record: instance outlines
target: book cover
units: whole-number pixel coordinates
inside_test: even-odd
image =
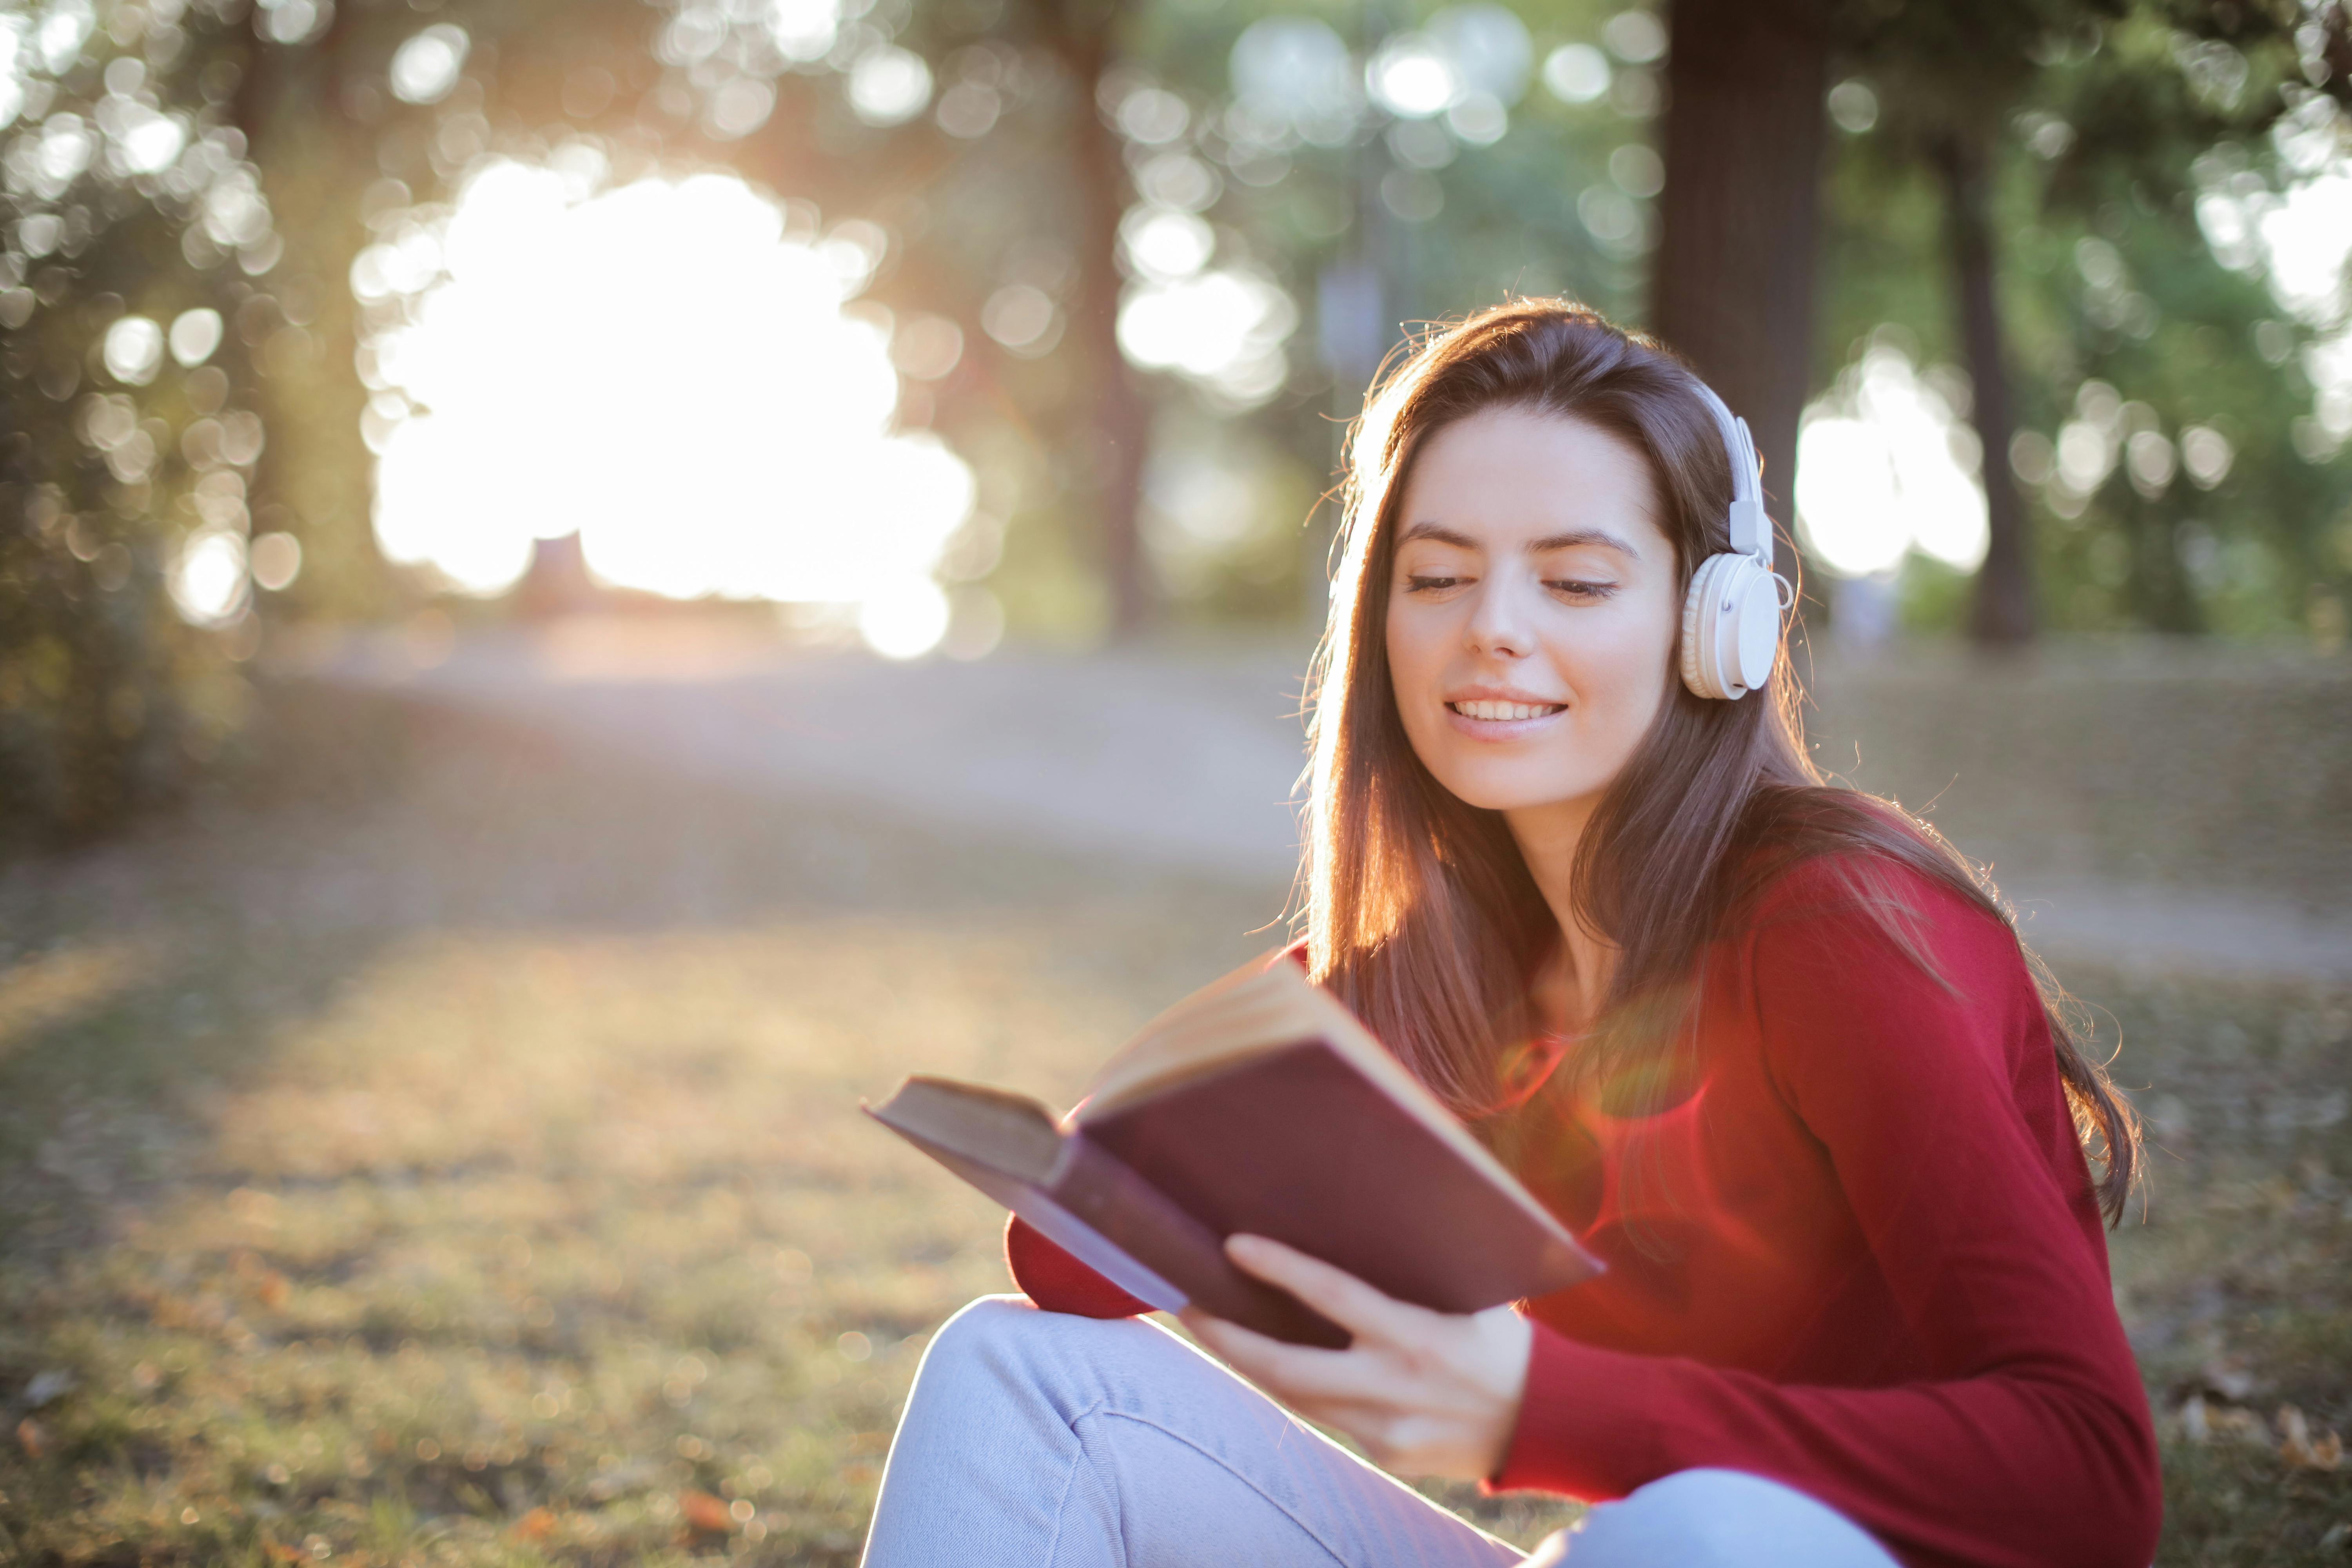
[[[1599,1272],[1600,1264],[1341,1007],[1286,963],[1212,987],[1163,1016],[1106,1068],[1095,1095],[1063,1122],[1028,1098],[942,1078],[912,1078],[870,1113],[1122,1289],[1166,1311],[1192,1304],[1292,1342],[1343,1345],[1346,1333],[1283,1292],[1237,1270],[1223,1256],[1223,1238],[1241,1231],[1267,1237],[1339,1267],[1393,1298],[1462,1314],[1568,1288]]]

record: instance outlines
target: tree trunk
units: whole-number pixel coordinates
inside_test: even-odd
[[[1996,268],[1988,207],[1988,136],[1958,130],[1938,139],[1931,155],[1945,190],[1948,243],[1962,346],[1972,385],[1971,419],[1982,447],[1981,478],[1988,505],[1989,545],[1976,584],[1969,617],[1969,636],[1982,647],[2012,647],[2032,639],[2036,627],[2028,517],[2007,458],[2014,432],[1996,289]]]
[[[1128,200],[1129,180],[1120,139],[1097,109],[1095,92],[1110,58],[1110,31],[1118,11],[1109,5],[1066,5],[1057,49],[1075,79],[1074,121],[1071,127],[1077,220],[1076,279],[1067,304],[1069,340],[1080,357],[1089,405],[1087,449],[1077,455],[1099,531],[1102,564],[1112,597],[1114,636],[1128,637],[1143,628],[1152,611],[1137,523],[1150,410],[1117,343],[1117,315],[1124,281],[1118,261],[1118,227]]]
[[[1784,530],[1790,526],[1797,425],[1810,381],[1821,155],[1829,41],[1821,0],[1675,0],[1672,6],[1661,242],[1653,265],[1651,319],[1656,333],[1685,356],[1750,426],[1764,461],[1767,498]],[[1793,544],[1783,542],[1781,568],[1794,575]]]

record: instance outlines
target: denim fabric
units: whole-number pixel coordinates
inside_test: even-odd
[[[1145,1320],[1099,1321],[1039,1310],[1016,1296],[976,1300],[945,1324],[928,1347],[889,1458],[865,1556],[866,1568],[1202,1568],[1262,1564],[1318,1568],[1506,1568],[1521,1555],[1318,1435],[1172,1332]],[[1727,1471],[1685,1471],[1644,1488],[1622,1502],[1595,1509],[1566,1542],[1570,1568],[1894,1568],[1893,1560],[1863,1531],[1821,1504],[1770,1481]]]

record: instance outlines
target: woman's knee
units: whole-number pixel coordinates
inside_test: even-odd
[[[1775,1568],[1781,1563],[1810,1568],[1893,1568],[1893,1559],[1864,1531],[1826,1505],[1781,1483],[1738,1471],[1695,1469],[1675,1473],[1639,1489],[1619,1502],[1596,1508],[1569,1542],[1570,1568],[1629,1568],[1633,1565],[1672,1564],[1675,1568]]]
[[[1089,1371],[1132,1350],[1133,1335],[1159,1336],[1147,1326],[1129,1321],[1102,1321],[1043,1310],[1017,1294],[978,1298],[959,1310],[934,1332],[918,1373],[918,1386],[979,1380],[1002,1385],[1085,1381]]]

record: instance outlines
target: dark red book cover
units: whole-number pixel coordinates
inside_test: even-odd
[[[1172,1009],[1106,1069],[1106,1090],[1064,1123],[1026,1097],[940,1078],[912,1078],[872,1114],[1131,1294],[1170,1311],[1191,1304],[1286,1341],[1344,1345],[1346,1333],[1283,1292],[1238,1271],[1223,1254],[1223,1238],[1241,1231],[1267,1237],[1328,1262],[1401,1300],[1460,1314],[1574,1286],[1601,1268],[1561,1226],[1332,999],[1286,966],[1220,984]]]

